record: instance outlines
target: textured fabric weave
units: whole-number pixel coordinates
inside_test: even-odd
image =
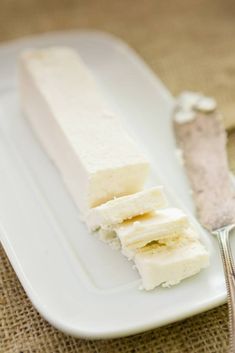
[[[184,89],[199,90],[216,97],[225,116],[226,126],[230,126],[235,123],[235,26],[234,22],[235,4],[234,0],[198,0],[193,1],[181,0],[169,1],[139,0],[135,1],[127,0],[114,1],[110,0],[0,0],[0,40],[4,41],[25,35],[53,30],[63,30],[73,28],[88,28],[105,30],[120,36],[136,49],[175,95]],[[0,248],[0,353],[86,353],[153,353],[225,353],[228,347],[227,309],[225,305],[211,311],[171,325],[135,336],[120,339],[95,341],[71,338],[59,332],[43,320],[32,306],[27,298],[12,269],[2,248]],[[230,137],[228,147],[230,163],[235,172],[235,132]]]

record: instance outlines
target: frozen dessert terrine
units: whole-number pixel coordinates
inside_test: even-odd
[[[60,173],[68,190],[75,201],[90,232],[98,235],[103,241],[120,248],[123,254],[133,261],[142,279],[143,286],[147,291],[159,285],[169,286],[178,283],[185,278],[193,275],[208,265],[209,259],[208,252],[200,242],[197,234],[186,216],[181,210],[167,206],[166,196],[161,186],[143,189],[149,170],[149,163],[123,127],[121,121],[108,109],[97,84],[91,73],[81,60],[74,49],[61,47],[32,50],[22,53],[20,69],[20,88],[22,108],[39,140]]]
[[[21,99],[22,107],[39,139],[50,157],[58,168],[68,189],[82,213],[86,213],[90,207],[95,207],[115,197],[132,194],[142,189],[149,171],[149,164],[140,151],[135,143],[126,132],[118,118],[108,111],[94,79],[75,51],[69,48],[57,47],[45,49],[33,50],[24,53],[21,58],[20,79]]]

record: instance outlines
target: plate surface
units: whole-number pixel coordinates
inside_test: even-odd
[[[194,211],[186,178],[176,156],[174,139],[171,128],[170,115],[173,99],[163,85],[134,52],[125,44],[116,38],[106,34],[97,32],[68,32],[32,37],[0,47],[0,207],[1,241],[14,268],[26,292],[34,305],[44,318],[59,329],[76,336],[99,338],[117,337],[136,333],[181,319],[214,307],[225,301],[226,295],[222,269],[216,241],[202,229],[193,216]],[[39,47],[53,45],[66,45],[74,47],[80,54],[93,73],[112,110],[120,115],[129,131],[140,144],[152,163],[152,174],[148,185],[165,184],[171,204],[182,208],[188,213],[201,235],[202,240],[211,253],[211,266],[199,274],[170,289],[162,288],[149,292],[139,291],[140,279],[131,264],[117,251],[113,250],[89,234],[80,220],[79,213],[64,186],[59,174],[39,144],[20,110],[17,86],[17,59],[21,50],[28,47]]]

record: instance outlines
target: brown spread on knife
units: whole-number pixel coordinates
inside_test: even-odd
[[[227,137],[215,105],[214,109],[201,111],[191,98],[192,103],[185,106],[178,106],[175,111],[174,128],[178,144],[183,153],[184,165],[190,182],[197,211],[200,222],[210,230],[219,228],[227,224],[235,223],[235,187],[233,183],[229,169],[226,151],[226,143]],[[179,119],[180,110],[183,111],[184,117],[182,114],[183,119]],[[192,114],[188,114],[189,120],[185,119],[187,112]]]

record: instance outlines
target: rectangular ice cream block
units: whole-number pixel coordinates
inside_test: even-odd
[[[209,264],[209,255],[207,251],[198,239],[184,238],[179,238],[179,241],[171,244],[161,244],[157,245],[153,244],[138,250],[134,258],[134,262],[142,280],[142,285],[145,290],[151,290],[160,285],[162,285],[166,287],[178,284],[180,282],[184,279],[194,275],[202,269],[207,267]]]
[[[91,209],[88,214],[86,221],[88,228],[93,231],[99,228],[106,228],[112,225],[121,223],[125,220],[130,219],[138,215],[142,215],[160,208],[165,208],[167,205],[167,200],[163,190],[163,186],[157,186],[152,188],[141,191],[131,195],[119,197],[109,201],[101,205]]]
[[[173,237],[180,234],[186,230],[189,226],[189,221],[187,217],[182,210],[175,208],[164,208],[151,213],[146,214],[142,216],[138,216],[130,220],[125,221],[119,225],[114,226],[113,229],[116,233],[121,242],[122,246],[126,248],[140,248],[153,241],[158,240],[165,237]]]
[[[66,47],[55,47],[53,48],[31,50],[22,54],[20,66],[20,87],[22,108],[39,140],[58,169],[67,187],[80,210],[85,215],[91,207],[95,207],[116,197],[132,194],[141,190],[147,177],[149,169],[149,163],[139,150],[138,146],[127,133],[118,117],[107,110],[106,103],[101,95],[93,76],[74,50]]]

